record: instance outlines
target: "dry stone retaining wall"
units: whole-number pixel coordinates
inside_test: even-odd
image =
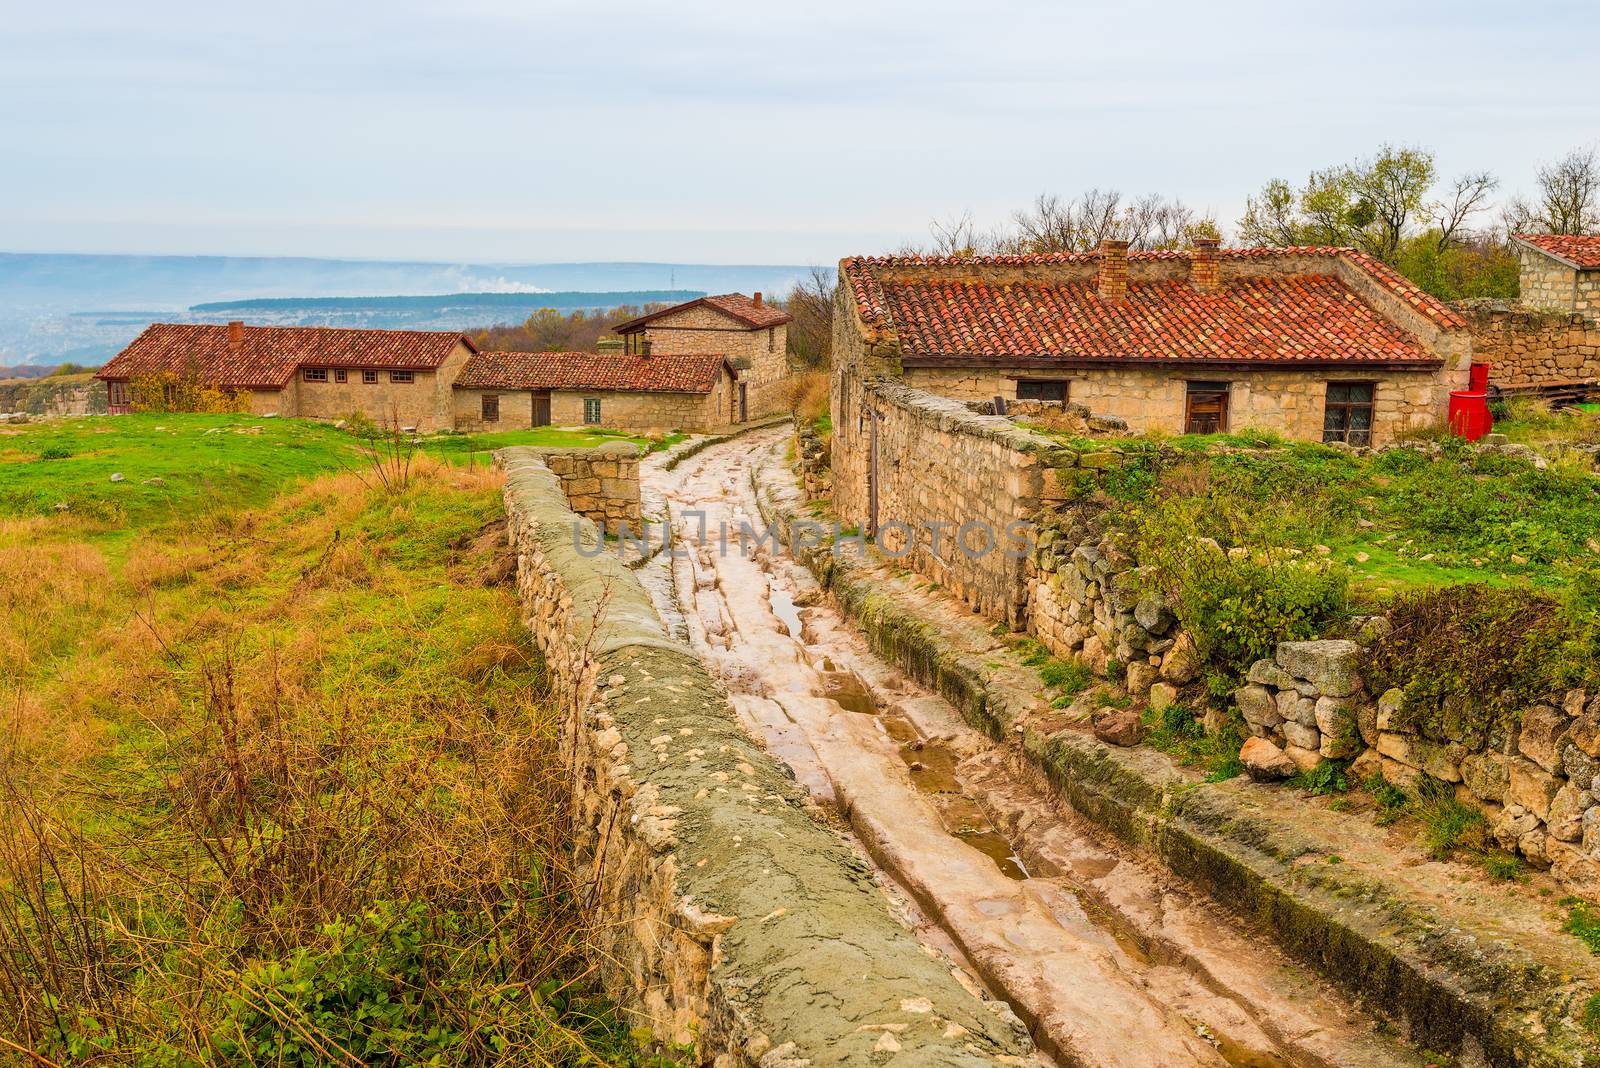
[[[696,1064],[769,1068],[886,1063],[924,1068],[1024,1063],[1031,1049],[1014,1016],[963,988],[947,963],[924,949],[890,913],[870,871],[845,841],[814,818],[803,790],[741,729],[725,697],[690,650],[667,639],[647,595],[616,554],[605,552],[597,529],[571,513],[559,480],[536,449],[512,448],[496,453],[505,470],[508,536],[517,558],[519,595],[531,634],[543,654],[562,715],[562,749],[572,782],[575,868],[589,876],[586,909],[592,922],[593,958],[605,987],[632,1022],[663,1044],[692,1047]]]
[[[638,447],[628,442],[609,442],[593,448],[537,449],[547,468],[558,477],[570,508],[612,536],[618,535],[623,524],[635,535],[642,530],[642,521]]]
[[[1475,359],[1490,364],[1490,381],[1499,387],[1554,382],[1600,380],[1600,320],[1562,311],[1543,310],[1535,306],[1502,301],[1462,301],[1457,307],[1467,316],[1473,330]]]

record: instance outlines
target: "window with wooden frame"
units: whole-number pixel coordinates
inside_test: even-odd
[[[1367,446],[1371,444],[1374,410],[1375,384],[1370,382],[1328,382],[1323,437],[1325,443],[1341,442],[1354,446]]]
[[[584,410],[584,423],[589,424],[599,424],[601,420],[601,401],[597,398],[585,398],[583,402]]]
[[[1054,379],[1019,379],[1016,384],[1016,400],[1023,401],[1052,402],[1064,404],[1068,401],[1069,385],[1066,380]]]
[[[771,352],[775,350],[775,327],[769,327],[767,330],[767,343],[768,351]]]
[[[329,380],[328,369],[324,368],[304,368],[302,373],[304,381],[308,382],[325,383]]]
[[[1186,385],[1185,419],[1184,434],[1209,434],[1226,432],[1228,428],[1230,383],[1214,381],[1188,381]]]
[[[112,406],[126,406],[130,404],[130,396],[129,383],[124,381],[111,381],[109,385],[108,403]]]
[[[412,383],[414,380],[414,372],[407,370],[396,370],[390,372],[390,379],[392,383]]]
[[[363,384],[377,384],[380,376],[376,370],[362,370],[362,380]]]
[[[334,380],[338,383],[346,383],[348,379],[348,373],[346,369],[339,368],[334,370]]]
[[[481,417],[483,422],[497,422],[499,417],[499,395],[482,395],[481,400]]]

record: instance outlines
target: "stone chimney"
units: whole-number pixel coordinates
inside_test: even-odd
[[[639,347],[639,355],[643,358],[647,358],[651,356],[652,352],[652,341],[649,339],[641,339]]]
[[[1190,283],[1195,292],[1206,293],[1215,292],[1220,286],[1220,271],[1219,240],[1208,237],[1198,237],[1193,240],[1193,249],[1190,255]]]
[[[1126,299],[1128,288],[1128,254],[1129,242],[1125,240],[1104,239],[1099,248],[1098,296],[1104,302],[1110,304],[1120,304]]]
[[[232,349],[237,350],[241,348],[244,340],[244,323],[241,321],[230,321],[228,324],[228,338],[229,344]]]
[[[757,307],[762,306],[763,302],[763,295],[761,291],[756,291],[753,295],[753,302]]]

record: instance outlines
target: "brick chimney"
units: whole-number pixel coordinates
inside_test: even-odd
[[[228,341],[231,348],[237,350],[241,348],[244,340],[244,323],[241,321],[230,321],[228,324]]]
[[[763,302],[763,293],[757,290],[753,295],[753,302],[757,307],[762,306]]]
[[[1190,282],[1195,292],[1208,293],[1215,292],[1220,286],[1220,273],[1219,240],[1208,237],[1198,237],[1193,240],[1193,249],[1190,255]]]
[[[1125,240],[1104,239],[1099,248],[1098,296],[1104,303],[1119,304],[1125,300],[1128,292],[1128,254],[1129,242]]]

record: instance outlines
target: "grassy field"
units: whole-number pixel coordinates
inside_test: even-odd
[[[47,421],[0,428],[0,515],[46,515],[59,511],[127,529],[191,517],[213,508],[259,505],[294,481],[340,470],[360,471],[364,465],[355,437],[323,423],[233,415],[146,414]],[[614,440],[629,440],[647,448],[660,447],[662,440],[623,436],[615,432],[544,429],[473,435],[437,435],[422,439],[419,452],[461,464],[488,465],[492,449],[510,445],[588,447]]]
[[[1362,458],[1321,444],[1285,442],[1275,435],[1245,432],[1224,436],[1084,440],[1083,447],[1123,449],[1127,463],[1103,481],[1118,506],[1136,510],[1166,498],[1187,497],[1208,502],[1198,511],[1200,531],[1224,543],[1287,547],[1337,560],[1348,566],[1358,591],[1379,595],[1416,587],[1472,582],[1558,586],[1572,561],[1594,560],[1600,545],[1600,479],[1593,457],[1571,448],[1574,442],[1600,442],[1600,416],[1573,413],[1500,426],[1513,441],[1536,445],[1542,461],[1474,450],[1450,438],[1441,452],[1393,450]]]
[[[630,1044],[586,983],[581,926],[568,873],[559,760],[539,662],[520,623],[503,542],[497,472],[422,456],[406,486],[388,492],[351,465],[346,436],[321,426],[233,417],[144,416],[29,426],[0,438],[0,1038],[56,1064],[630,1064]]]

